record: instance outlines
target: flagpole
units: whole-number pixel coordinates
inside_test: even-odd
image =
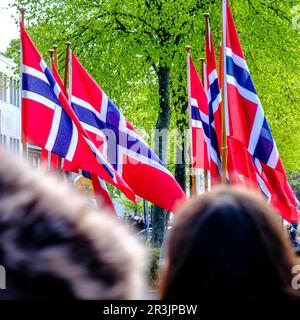
[[[226,15],[227,11],[227,0],[222,0],[222,148],[221,146],[222,154],[222,175],[221,180],[223,185],[226,185],[227,177],[226,178],[227,172],[227,134],[228,128],[226,127],[227,121],[228,100],[227,99],[227,89],[226,66],[226,33],[227,19]]]
[[[23,121],[21,120],[21,128],[22,144],[22,153],[24,158],[27,159],[28,155],[28,143],[23,135]],[[22,7],[19,8],[20,16],[20,25],[24,25],[25,21],[25,16],[26,8]],[[20,73],[21,73],[20,81],[22,84],[22,68],[23,64],[22,49],[22,45],[21,43],[20,57],[21,65],[21,69]],[[22,112],[22,102],[21,104],[21,114]],[[21,92],[21,100],[22,98],[22,90]],[[21,119],[22,119],[22,113],[21,115]]]
[[[52,49],[49,49],[50,55],[51,53],[50,68],[52,72],[52,62],[54,66],[57,72],[58,72],[58,60],[57,49],[58,47],[55,43],[52,47]],[[64,159],[58,156],[58,171],[60,171],[63,177],[65,177],[65,173],[63,169]],[[51,168],[51,165],[50,166]]]
[[[207,82],[205,66],[205,59],[203,58],[201,58],[202,72],[202,80],[205,90],[206,94],[207,92]],[[209,13],[204,13],[203,15],[205,18],[205,36],[208,40],[209,41],[210,34],[209,33]],[[208,191],[208,173],[207,171],[208,170],[204,171],[204,177],[205,191]]]
[[[52,47],[53,49],[53,53],[54,51],[53,56],[53,62],[56,69],[58,72],[58,62],[57,49],[58,47],[55,43]]]
[[[145,224],[144,230],[146,230],[146,242],[149,238],[149,216],[148,205],[148,201],[144,199],[143,198],[144,214],[144,226]]]
[[[204,18],[205,16],[206,28],[206,37],[208,35],[209,37],[209,33],[208,31],[209,27],[208,29],[209,23],[209,18],[210,14],[208,13],[203,13]]]
[[[191,151],[191,161],[190,165],[191,171],[190,177],[192,186],[191,195],[195,195],[196,193],[196,179],[195,172],[193,172],[192,163],[193,159],[192,140],[192,135],[191,116],[191,97],[190,78],[190,56],[191,46],[189,45],[185,46],[185,47],[187,54],[187,82],[188,100],[189,120],[190,127],[190,131]]]
[[[70,47],[71,43],[69,41],[67,42],[66,43],[66,57],[65,62],[64,79],[64,93],[67,94],[67,89],[69,78],[69,70],[70,54]]]
[[[68,91],[67,89],[69,78],[69,71],[70,53],[70,46],[71,44],[68,40],[66,43],[66,57],[65,62],[64,79],[64,83],[63,92],[66,96]],[[53,45],[54,53],[54,63],[57,70],[58,70],[58,65],[57,50],[57,45]],[[62,172],[63,172],[64,162],[64,158],[63,160],[60,156],[59,158],[59,167]],[[66,176],[68,176],[67,172],[65,172]]]
[[[48,151],[47,162],[47,168],[49,172],[51,169],[51,153],[52,152]],[[50,57],[50,65],[49,67],[52,72],[52,63],[53,59],[54,49],[50,49],[48,50]]]
[[[205,58],[200,58],[201,65],[202,83],[204,87],[206,94],[207,92],[206,73],[205,66]],[[204,189],[206,193],[208,190],[208,170],[206,169],[204,169]],[[207,146],[208,152],[209,150],[209,146]]]
[[[54,49],[50,49],[48,50],[50,57],[50,69],[52,72],[52,63],[53,59]]]

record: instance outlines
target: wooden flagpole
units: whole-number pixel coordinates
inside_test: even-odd
[[[53,59],[54,49],[50,49],[48,50],[50,57],[50,70],[52,70],[52,67],[51,67]]]
[[[221,58],[222,64],[222,143],[221,147],[222,153],[222,184],[225,185],[227,184],[227,134],[226,121],[228,105],[227,96],[227,89],[226,66],[226,31],[227,19],[226,15],[227,11],[227,0],[222,0],[222,60]]]
[[[200,58],[201,64],[201,65],[202,83],[204,87],[205,91],[206,93],[207,91],[206,78],[205,62],[205,58]],[[206,193],[208,190],[208,170],[206,169],[204,169],[204,189]],[[209,148],[209,146],[206,147]]]
[[[48,151],[47,164],[47,168],[49,172],[51,169],[51,153],[52,152]],[[52,72],[52,63],[53,59],[54,49],[50,49],[48,50],[50,57],[50,65],[49,67]]]
[[[70,55],[70,46],[71,44],[68,40],[66,43],[66,54],[65,63],[64,78],[63,82],[64,84],[63,91],[66,96],[68,91],[69,73]],[[57,69],[58,71],[58,60],[56,50],[57,46],[55,44],[54,46],[53,45],[55,52],[56,56],[55,60],[56,59],[54,63],[56,63],[57,65]],[[63,169],[64,163],[63,159],[60,158],[60,165],[62,171]],[[66,170],[65,172],[65,176],[68,177],[69,174]],[[55,47],[56,46],[56,49]]]
[[[191,161],[190,166],[191,172],[190,176],[191,182],[191,195],[195,195],[197,193],[196,190],[196,177],[192,167],[193,154],[192,147],[192,135],[191,116],[191,97],[190,78],[190,56],[191,46],[187,45],[185,47],[187,54],[187,80],[188,100],[188,106],[189,116],[190,130],[190,134],[191,140],[190,138],[191,144]]]
[[[49,49],[50,59],[50,70],[53,71],[52,68],[52,63],[53,63],[56,69],[57,70],[58,70],[58,66],[57,49],[58,45],[53,45],[51,49]],[[58,157],[58,170],[62,175],[64,178],[63,165],[63,159],[60,157]],[[49,171],[51,168],[51,152],[49,152],[48,155],[48,159]]]
[[[23,122],[21,119],[21,132],[22,140],[24,137],[24,141],[22,141],[22,154],[25,159],[27,159],[28,155],[28,143],[23,135]],[[20,24],[24,25],[25,21],[25,16],[26,8],[22,7],[19,8],[20,16]],[[22,43],[21,46],[20,54],[21,68],[21,83],[22,81],[22,67],[23,63],[22,52]],[[21,110],[22,108],[22,102],[21,104]],[[22,119],[22,114],[21,117]],[[22,110],[21,111],[22,113]]]
[[[25,7],[21,7],[19,8],[20,14],[20,20],[21,24],[24,24],[25,20],[25,15],[26,9]]]
[[[145,224],[144,230],[146,230],[146,241],[148,241],[149,237],[149,216],[148,205],[148,201],[144,199],[143,199],[144,215],[144,226]]]
[[[67,91],[69,78],[69,71],[70,55],[70,47],[71,43],[69,41],[67,42],[66,43],[66,57],[65,62],[64,79],[64,92],[66,95]]]
[[[53,62],[56,69],[58,72],[58,62],[57,49],[58,47],[55,43],[52,47],[53,49],[53,53],[54,51],[53,56]]]

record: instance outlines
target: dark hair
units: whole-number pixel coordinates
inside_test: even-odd
[[[193,199],[179,212],[170,235],[166,270],[162,278],[161,287],[162,299],[186,299],[219,298],[229,299],[233,298],[248,299],[279,298],[299,297],[298,292],[291,289],[292,273],[292,268],[297,262],[297,258],[288,239],[284,235],[279,217],[259,195],[249,191],[226,188],[220,188]]]
[[[144,275],[147,260],[143,248],[134,234],[116,218],[109,213],[97,211],[88,205],[87,201],[70,189],[65,182],[54,177],[29,168],[16,161],[1,154],[0,159],[0,264],[6,268],[6,290],[0,290],[0,299],[125,299],[140,298],[143,293]]]

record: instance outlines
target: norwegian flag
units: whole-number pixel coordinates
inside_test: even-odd
[[[225,47],[223,62],[224,63],[225,77],[224,86],[226,125],[228,140],[228,145],[234,145],[238,147],[235,154],[231,154],[233,162],[238,173],[246,177],[258,185],[264,194],[281,215],[285,219],[290,222],[295,222],[299,221],[299,212],[297,212],[295,197],[288,183],[285,171],[269,126],[255,88],[240,44],[238,36],[229,6],[228,1],[223,0],[223,47]]]
[[[91,180],[92,182],[94,193],[98,208],[103,208],[103,206],[108,208],[115,213],[116,213],[115,207],[105,183],[101,178],[94,174],[82,170],[81,172],[84,177]]]
[[[189,52],[187,57],[188,71],[188,86],[189,96],[190,118],[190,124],[192,135],[191,139],[192,141],[192,167],[195,169],[199,168],[210,170],[209,147],[210,144],[209,133],[208,100],[207,101],[207,96],[191,57]]]
[[[221,171],[221,159],[220,155],[221,149],[220,150],[221,142],[221,111],[221,94],[218,77],[216,65],[215,52],[213,38],[210,26],[209,20],[207,17],[206,40],[205,46],[206,60],[206,76],[208,104],[209,126],[209,138],[210,160],[210,169],[211,181],[212,185],[220,183]]]
[[[63,158],[73,162],[76,166],[87,171],[93,172],[118,188],[131,200],[135,201],[135,195],[126,183],[108,162],[90,139],[88,135],[80,123],[57,82],[55,80],[51,72],[47,67],[44,61],[28,35],[23,24],[21,24],[22,69],[22,137],[23,141],[29,141]]]
[[[43,165],[50,170],[60,170],[60,162],[59,157],[55,154],[52,153],[45,149],[42,149],[41,154],[41,161],[42,165]]]
[[[72,107],[76,114],[81,124],[88,133],[90,138],[97,147],[101,149],[104,155],[135,193],[137,195],[169,211],[174,211],[178,202],[186,200],[185,194],[176,181],[159,158],[147,145],[129,122],[86,71],[72,51],[71,56],[71,97]]]
[[[49,170],[61,170],[61,163],[59,158],[60,157],[53,153],[52,153],[47,150],[43,148],[41,154],[41,163],[46,166]],[[59,74],[57,70],[56,71],[55,63],[54,65],[52,58],[50,62],[51,64],[51,71],[54,78],[58,84],[61,89],[63,89],[63,84]]]
[[[106,207],[110,209],[114,212],[115,212],[115,207],[105,183],[101,178],[94,174],[92,174],[91,177],[94,191],[97,204],[99,208],[104,205]]]

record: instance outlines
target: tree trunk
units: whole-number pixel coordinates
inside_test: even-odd
[[[166,161],[167,151],[167,142],[168,138],[167,131],[169,128],[171,114],[170,103],[169,80],[169,68],[166,64],[165,66],[159,65],[157,72],[158,77],[159,89],[159,100],[160,110],[157,121],[156,125],[155,142],[155,150],[158,155],[162,161]],[[156,247],[160,247],[162,243],[164,237],[165,229],[165,224],[167,211],[159,207],[154,206],[153,210],[152,223],[153,228],[152,237],[152,245]]]
[[[185,130],[188,127],[187,118],[179,117],[176,122],[177,127],[178,131],[178,135],[176,143],[176,153],[175,174],[175,178],[185,193],[186,191],[186,162],[185,155],[186,157],[185,150]],[[186,114],[187,108],[186,97],[180,96],[175,104],[175,109],[182,114]],[[179,106],[176,108],[176,104]]]

